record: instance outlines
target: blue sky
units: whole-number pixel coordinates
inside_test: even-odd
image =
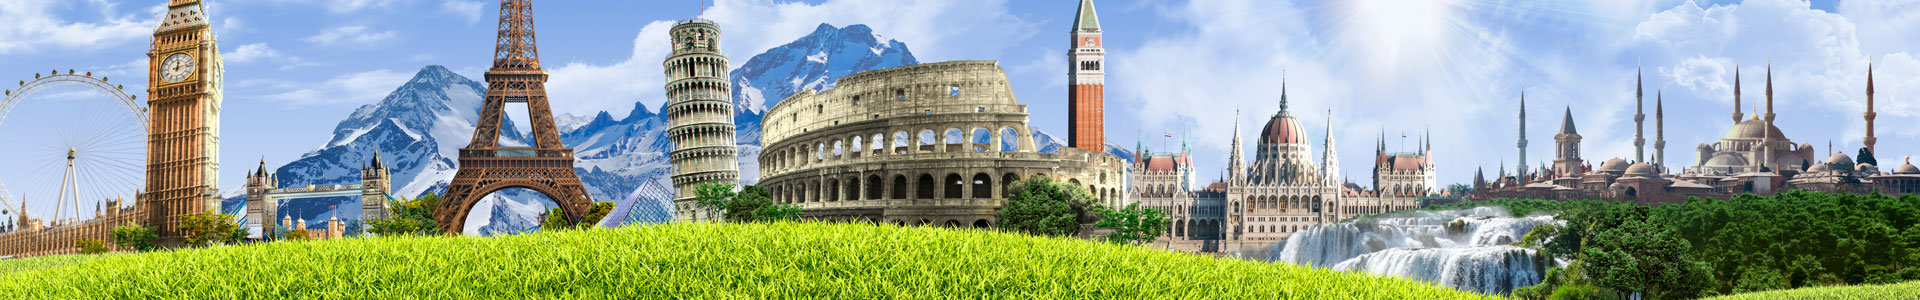
[[[1727,1],[1615,0],[1511,1],[1457,0],[1307,1],[1219,0],[1197,1],[1097,0],[1109,52],[1109,139],[1130,146],[1142,136],[1156,149],[1173,148],[1180,140],[1158,138],[1164,131],[1192,138],[1202,178],[1216,178],[1223,168],[1236,110],[1250,149],[1256,131],[1276,109],[1283,70],[1289,84],[1291,107],[1312,133],[1318,152],[1330,109],[1345,175],[1366,185],[1378,136],[1386,131],[1390,150],[1402,148],[1399,133],[1417,137],[1430,127],[1443,183],[1470,182],[1474,168],[1514,164],[1514,105],[1523,89],[1528,96],[1529,157],[1534,163],[1551,160],[1552,135],[1564,110],[1572,108],[1590,161],[1632,156],[1633,73],[1638,65],[1646,78],[1649,152],[1651,148],[1653,91],[1662,90],[1667,104],[1667,157],[1673,167],[1693,165],[1693,146],[1719,138],[1731,124],[1731,67],[1743,66],[1745,104],[1763,103],[1764,65],[1772,61],[1779,123],[1791,139],[1825,149],[1828,142],[1845,149],[1859,148],[1867,58],[1875,57],[1882,161],[1892,162],[1920,151],[1920,105],[1920,43],[1911,34],[1920,24],[1920,1]],[[620,118],[638,101],[654,108],[663,100],[659,65],[666,52],[665,31],[672,20],[701,15],[722,23],[725,47],[734,63],[810,32],[817,24],[869,24],[878,34],[905,42],[923,62],[970,59],[1000,60],[1013,80],[1018,99],[1031,107],[1033,127],[1064,135],[1067,31],[1076,0],[838,0],[826,1],[722,0],[702,13],[699,1],[542,1],[535,6],[544,63],[554,75],[550,88],[556,112],[583,115],[608,110]],[[227,61],[222,186],[236,188],[262,155],[275,166],[322,145],[334,125],[358,106],[376,102],[426,64],[445,65],[476,80],[488,63],[497,5],[484,0],[214,0],[209,11]],[[86,69],[128,83],[144,83],[145,50],[162,1],[6,0],[0,10],[0,77],[26,78],[51,69]],[[0,131],[32,127],[5,123]]]

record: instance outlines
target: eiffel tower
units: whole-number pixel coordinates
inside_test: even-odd
[[[458,235],[465,227],[465,221],[473,205],[485,195],[507,188],[524,188],[538,192],[550,198],[566,213],[570,223],[578,223],[587,212],[592,202],[574,168],[573,150],[563,146],[554,124],[544,86],[549,75],[540,67],[530,0],[502,0],[496,49],[492,68],[484,74],[488,85],[483,111],[470,144],[459,151],[459,168],[434,216],[443,234]],[[502,147],[499,142],[504,105],[509,102],[527,104],[535,144],[531,147]]]

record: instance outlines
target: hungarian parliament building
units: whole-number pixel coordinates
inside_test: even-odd
[[[1257,133],[1259,138],[1253,161],[1248,165],[1243,153],[1244,146],[1237,117],[1228,166],[1224,177],[1201,187],[1193,167],[1191,152],[1184,143],[1178,152],[1157,154],[1148,149],[1135,149],[1139,156],[1132,167],[1128,201],[1166,212],[1171,224],[1166,235],[1148,246],[1180,251],[1243,254],[1261,251],[1309,227],[1337,222],[1347,217],[1418,208],[1423,197],[1450,196],[1437,185],[1430,143],[1423,141],[1416,152],[1388,153],[1383,138],[1376,150],[1372,189],[1365,189],[1336,177],[1340,174],[1334,140],[1329,129],[1321,143],[1327,149],[1320,158],[1313,158],[1309,134],[1287,107],[1285,88],[1283,83],[1279,109]]]

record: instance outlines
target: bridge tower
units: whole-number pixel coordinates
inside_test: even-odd
[[[524,188],[538,192],[552,199],[565,213],[571,223],[578,223],[593,203],[574,169],[573,149],[563,146],[555,126],[544,87],[549,75],[540,67],[532,11],[532,0],[501,0],[500,15],[492,67],[484,75],[488,86],[481,116],[470,144],[459,151],[459,168],[434,216],[443,233],[457,235],[463,230],[469,211],[479,199],[495,191],[511,188]],[[504,106],[508,103],[527,103],[534,142],[531,147],[502,147],[499,142]]]

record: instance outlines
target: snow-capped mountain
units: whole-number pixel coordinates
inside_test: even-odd
[[[733,84],[732,95],[736,111],[737,139],[742,144],[759,145],[759,123],[765,110],[786,97],[803,90],[823,90],[833,87],[839,78],[863,71],[919,64],[904,43],[875,34],[869,26],[858,24],[838,28],[823,22],[813,32],[794,41],[754,56],[729,74]]]

